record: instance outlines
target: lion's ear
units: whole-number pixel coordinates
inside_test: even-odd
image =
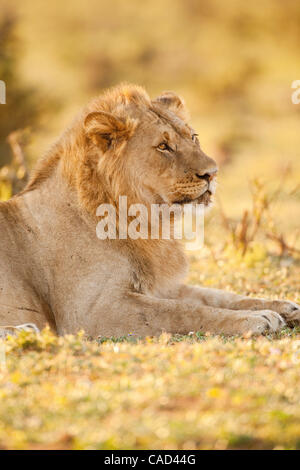
[[[136,121],[128,118],[123,118],[117,117],[109,113],[101,111],[96,112],[92,112],[86,116],[84,123],[84,127],[88,138],[95,144],[99,146],[104,153],[113,145],[116,146],[117,144],[125,141],[132,135],[136,126]]]
[[[171,111],[182,119],[184,120],[188,119],[188,113],[186,109],[184,100],[175,93],[171,91],[165,91],[152,102],[154,102],[166,107],[167,109]]]

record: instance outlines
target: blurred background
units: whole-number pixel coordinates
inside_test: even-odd
[[[46,2],[39,0],[0,0],[0,79],[7,83],[7,105],[0,105],[0,198],[6,199],[22,188],[34,163],[72,119],[73,115],[94,95],[123,80],[144,85],[153,97],[164,90],[174,90],[184,97],[191,113],[191,122],[199,134],[202,148],[219,162],[220,168],[218,199],[216,207],[209,217],[222,225],[230,238],[245,253],[265,223],[264,231],[277,253],[296,256],[299,247],[300,189],[300,135],[299,128],[300,106],[291,102],[291,83],[300,77],[300,4],[298,0],[262,0],[258,3],[239,0],[143,0],[84,0]],[[211,241],[220,236],[214,232]]]
[[[191,112],[191,123],[198,133],[203,150],[217,160],[220,168],[216,204],[205,220],[205,247],[199,252],[189,252],[190,266],[189,281],[259,297],[284,298],[300,302],[300,106],[292,103],[292,82],[300,78],[300,0],[294,0],[93,0],[0,0],[0,77],[7,85],[6,105],[0,104],[0,200],[6,200],[23,188],[33,166],[86,102],[106,88],[125,80],[143,85],[153,97],[165,90],[173,90],[183,96]],[[300,327],[293,330],[286,329],[269,345],[269,339],[228,341],[207,337],[201,332],[181,338],[162,335],[158,343],[150,341],[133,348],[124,344],[118,346],[99,336],[100,356],[96,345],[82,342],[82,336],[54,339],[47,330],[41,337],[21,335],[7,343],[9,367],[0,377],[0,447],[21,449],[92,448],[114,449],[147,448],[163,449],[224,448],[291,449],[300,447],[299,380]],[[135,343],[135,336],[119,340]]]

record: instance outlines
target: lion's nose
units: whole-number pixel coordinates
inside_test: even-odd
[[[207,170],[203,173],[196,173],[196,177],[199,179],[205,180],[209,183],[216,175],[217,171],[217,168],[212,168],[214,169]]]

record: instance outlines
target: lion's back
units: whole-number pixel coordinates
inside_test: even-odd
[[[4,202],[0,202],[0,249],[1,255],[0,259],[5,257],[5,253],[6,254],[15,258],[22,245],[22,239],[23,231],[21,227],[23,226],[22,217],[16,197],[12,199]]]

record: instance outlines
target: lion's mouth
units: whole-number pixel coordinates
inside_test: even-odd
[[[181,205],[195,203],[200,204],[209,205],[212,199],[212,192],[208,189],[200,196],[196,198],[193,198],[186,196],[183,198],[174,201],[174,204],[179,204]]]

